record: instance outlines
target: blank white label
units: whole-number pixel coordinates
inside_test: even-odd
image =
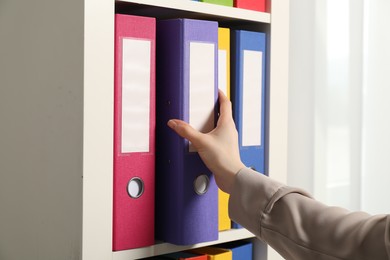
[[[261,126],[262,102],[261,98],[262,92],[262,52],[256,51],[244,50],[243,57],[243,99],[242,122],[242,146],[261,146]]]
[[[225,50],[219,50],[218,53],[218,85],[220,90],[227,96],[228,91],[227,76],[227,51]]]
[[[190,42],[190,58],[189,93],[189,123],[197,130],[204,133],[211,131],[214,127],[214,116],[215,74],[215,45],[211,43]],[[192,152],[196,152],[196,150],[190,142],[189,151]]]
[[[150,112],[150,92],[151,42],[148,40],[132,39],[123,39],[122,68],[122,138],[121,149],[122,153],[139,152],[149,152],[149,130],[150,124],[149,120]]]

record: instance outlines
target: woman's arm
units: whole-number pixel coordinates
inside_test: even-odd
[[[307,260],[334,259],[362,259],[373,260],[390,259],[390,217],[386,215],[371,216],[362,212],[349,212],[344,209],[327,206],[313,199],[304,191],[284,185],[245,167],[240,158],[238,146],[238,136],[232,116],[231,105],[230,101],[220,91],[219,95],[220,109],[220,116],[216,128],[208,133],[200,133],[185,122],[174,119],[169,121],[168,125],[181,136],[190,140],[197,149],[200,156],[208,168],[213,172],[218,186],[224,191],[230,194],[229,205],[229,214],[232,219],[242,225],[271,246],[287,259]],[[385,197],[383,203],[388,203]]]
[[[286,259],[312,260],[321,259],[363,259],[372,260],[390,259],[390,215],[371,216],[362,212],[351,212],[338,207],[329,207],[311,198],[305,191],[286,186],[247,168],[241,170],[237,175],[230,195],[229,206],[229,214],[232,219],[242,225],[276,250]]]

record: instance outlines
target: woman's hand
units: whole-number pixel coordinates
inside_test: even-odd
[[[220,189],[230,194],[235,175],[239,170],[245,167],[240,158],[238,144],[238,134],[232,116],[232,107],[231,103],[225,95],[219,90],[220,115],[215,129],[208,133],[201,133],[182,120],[174,119],[169,120],[168,125],[170,127],[178,134],[182,137],[188,139],[194,146],[197,149],[198,153],[205,164],[215,176],[216,182]]]

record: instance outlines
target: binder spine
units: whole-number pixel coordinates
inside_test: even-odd
[[[261,12],[266,12],[266,0],[234,0],[234,7],[245,9],[253,10]]]
[[[186,19],[177,19],[173,20],[159,21],[157,25],[158,58],[157,71],[157,152],[157,198],[156,234],[157,238],[175,244],[185,245],[214,240],[218,239],[218,220],[217,187],[211,173],[203,163],[197,153],[191,151],[189,142],[176,135],[167,125],[168,119],[177,118],[189,122],[190,118],[190,47],[191,43],[209,43],[214,45],[214,53],[217,53],[218,26],[216,22],[202,21]],[[205,175],[210,180],[209,187],[206,193],[201,195],[197,194],[194,189],[194,182],[199,175]],[[212,98],[215,106],[217,99],[217,80],[215,78],[212,91],[214,96]],[[216,75],[217,56],[215,54],[214,69]],[[216,118],[216,107],[214,108],[214,118]]]
[[[244,31],[237,30],[232,32],[232,65],[234,69],[232,71],[232,83],[233,115],[239,135],[239,146],[241,158],[245,165],[254,169],[263,174],[265,169],[264,164],[264,132],[266,128],[264,124],[265,120],[265,88],[266,68],[265,64],[266,58],[266,36],[264,33]],[[244,97],[243,93],[246,87],[244,84],[244,69],[252,69],[250,68],[244,68],[244,51],[253,51],[262,53],[261,59],[261,70],[254,72],[262,75],[260,88],[259,90],[260,100],[258,108],[261,112],[259,115],[260,117],[261,126],[260,133],[254,133],[259,135],[260,141],[258,145],[243,145],[243,134],[244,130],[243,117]]]
[[[150,18],[116,14],[115,19],[115,65],[114,100],[114,143],[113,168],[114,177],[113,198],[113,250],[115,251],[148,246],[154,244],[155,167],[155,31],[155,18]],[[138,126],[145,132],[140,143],[134,145],[134,138],[139,132]],[[133,65],[139,61],[143,62],[143,72],[139,73],[133,70]],[[130,102],[126,99],[132,97],[136,93],[144,102]],[[141,117],[142,121],[136,127],[133,121],[137,117]],[[132,77],[137,78],[136,81],[132,81]],[[134,106],[138,109],[135,113]],[[138,55],[138,51],[143,55]]]
[[[231,92],[233,104],[233,115],[239,136],[239,147],[241,159],[246,166],[254,169],[262,174],[265,174],[265,144],[264,140],[266,127],[265,126],[265,107],[266,61],[266,37],[265,33],[237,30],[231,32],[232,53],[231,58],[232,74],[232,81]],[[258,117],[253,120],[249,120],[251,124],[255,120],[258,124],[254,127],[244,123],[244,116],[253,117],[253,113]],[[256,93],[248,96],[254,97],[256,102],[251,102],[254,100],[244,100],[248,95],[244,95],[244,91],[251,91]],[[244,136],[249,134],[255,136],[249,138],[253,144],[248,145]],[[232,228],[242,228],[239,224],[232,222]],[[254,79],[258,84],[258,89],[251,84]],[[257,110],[252,112],[246,110],[251,106]],[[249,76],[250,80],[245,81]],[[251,129],[244,129],[244,126]],[[249,54],[249,61],[244,59],[248,59]]]
[[[233,5],[233,0],[199,0],[202,2],[214,4],[228,6],[232,7]]]
[[[218,85],[219,89],[223,91],[230,100],[230,28],[222,28],[220,27],[218,31],[218,43],[219,47],[218,60]],[[228,205],[229,195],[221,190],[219,190],[218,198],[219,202],[218,223],[219,221],[219,231],[227,230],[231,228],[231,221],[228,214]]]

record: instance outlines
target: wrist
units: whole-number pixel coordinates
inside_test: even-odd
[[[230,194],[233,189],[233,187],[235,182],[235,178],[238,173],[241,169],[245,168],[246,167],[241,161],[237,163],[232,165],[224,170],[225,171],[220,174],[222,174],[225,181],[224,186],[223,184],[223,189],[226,193]]]

